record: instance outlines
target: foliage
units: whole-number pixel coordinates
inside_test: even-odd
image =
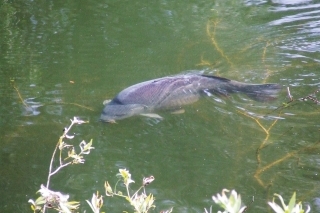
[[[88,155],[93,148],[91,139],[87,144],[84,140],[79,144],[80,150],[77,154],[75,147],[65,142],[66,139],[70,140],[75,137],[72,135],[68,135],[68,133],[74,124],[82,124],[86,122],[74,117],[71,121],[70,126],[64,129],[63,134],[61,135],[55,148],[50,162],[48,178],[46,187],[42,184],[39,191],[40,195],[35,201],[31,199],[27,202],[31,203],[31,209],[37,213],[45,213],[47,208],[53,209],[61,213],[71,213],[78,209],[80,205],[80,203],[76,201],[68,201],[69,196],[60,192],[49,189],[50,182],[50,178],[64,167],[74,164],[81,164],[85,162],[84,155]],[[154,203],[155,199],[152,193],[147,194],[144,188],[155,180],[154,176],[144,177],[142,181],[142,185],[133,193],[129,185],[135,182],[131,177],[131,173],[126,169],[119,169],[119,173],[117,174],[118,180],[113,189],[110,185],[108,181],[105,181],[104,187],[106,196],[110,197],[117,196],[125,199],[133,208],[135,213],[148,213],[150,209],[155,207]],[[221,193],[211,197],[214,202],[224,209],[224,212],[218,211],[218,213],[244,213],[248,207],[244,206],[241,200],[241,196],[234,190],[223,189]],[[294,193],[290,200],[289,204],[285,205],[282,197],[276,193],[274,196],[279,198],[281,202],[281,206],[273,201],[268,203],[275,213],[308,213],[310,209],[309,205],[307,210],[303,210],[301,202],[296,203],[296,193]],[[97,192],[92,196],[91,201],[86,200],[93,213],[100,213],[100,211],[103,206],[103,196]],[[57,167],[53,168],[56,156],[59,149],[59,162]],[[116,189],[120,182],[125,188],[125,192]],[[172,213],[172,209],[161,211],[163,213]],[[212,213],[212,206],[209,210],[205,209],[205,213]],[[65,154],[64,150],[67,150],[67,157],[61,157]]]
[[[138,190],[136,190],[131,196],[130,189],[130,184],[135,182],[131,178],[130,172],[126,169],[119,169],[119,173],[117,174],[118,180],[115,185],[113,189],[106,180],[104,185],[106,196],[111,197],[116,196],[124,198],[133,208],[135,213],[147,213],[150,209],[155,207],[154,203],[155,199],[152,193],[147,195],[146,190],[145,192],[145,187],[155,180],[154,176],[144,177],[142,181],[142,184]],[[94,213],[100,213],[100,210],[103,204],[102,196],[99,196],[99,192],[93,195],[91,202],[87,200],[87,202]],[[120,182],[125,186],[126,191],[125,193],[117,189],[117,187]],[[172,207],[171,209],[160,211],[163,213],[172,213]]]
[[[235,190],[232,190],[228,199],[226,192],[230,192],[229,190],[225,189],[223,189],[221,195],[219,194],[216,195],[218,196],[212,196],[213,201],[225,210],[223,213],[241,213],[245,211],[246,207],[247,206],[241,207],[241,197],[239,193],[239,196]],[[221,213],[219,210],[218,213]]]
[[[72,139],[75,137],[72,135],[68,135],[68,133],[71,129],[74,124],[82,124],[87,122],[81,120],[75,117],[71,120],[70,126],[64,129],[63,133],[60,137],[55,148],[50,162],[49,171],[46,187],[42,184],[39,191],[40,195],[35,201],[31,199],[29,201],[31,204],[31,209],[35,212],[45,212],[47,208],[55,209],[59,212],[70,213],[79,207],[79,202],[75,201],[68,201],[70,195],[65,195],[58,191],[54,191],[49,189],[50,182],[50,178],[64,167],[74,164],[83,164],[85,161],[83,156],[89,154],[91,149],[95,149],[92,146],[92,139],[88,144],[84,141],[80,142],[79,146],[81,152],[77,153],[74,146],[69,144],[65,142],[65,139]],[[53,168],[54,161],[57,154],[59,148],[59,167]],[[67,157],[63,158],[64,150],[67,150]]]
[[[83,164],[85,161],[84,156],[90,153],[91,149],[95,149],[92,146],[92,140],[87,143],[83,141],[79,143],[80,150],[78,154],[74,146],[65,142],[66,139],[70,140],[74,138],[74,136],[68,134],[74,124],[88,123],[75,117],[71,121],[70,126],[64,129],[63,134],[61,135],[55,148],[50,162],[48,178],[46,186],[42,185],[41,186],[37,193],[41,194],[35,201],[31,199],[27,202],[31,203],[31,209],[35,212],[46,212],[46,208],[50,208],[62,213],[70,213],[79,208],[79,202],[75,201],[68,201],[69,196],[58,191],[49,190],[50,180],[51,176],[55,175],[64,167],[74,164]],[[143,178],[141,187],[131,195],[130,192],[130,184],[135,182],[131,179],[131,175],[127,169],[119,169],[119,173],[117,175],[119,179],[113,190],[107,181],[105,183],[106,196],[117,196],[122,197],[132,205],[136,213],[147,213],[150,209],[155,207],[153,204],[155,200],[153,194],[146,194],[145,187],[151,183],[155,178],[152,176]],[[91,201],[86,200],[91,209],[95,213],[100,213],[100,210],[103,205],[103,198],[98,192],[93,195]],[[117,186],[120,181],[122,181],[126,189],[126,195],[122,192],[117,190]],[[54,168],[55,157],[59,155],[58,166]],[[63,157],[65,154],[64,150],[67,150],[67,156]],[[173,210],[163,211],[169,213]],[[59,154],[56,153],[59,149]]]
[[[232,190],[229,197],[226,194],[226,192],[231,192],[227,189],[223,189],[221,194],[217,194],[217,196],[213,196],[212,198],[214,202],[224,209],[224,212],[218,211],[218,213],[243,213],[249,208],[245,206],[241,207],[242,205],[241,196],[234,190]],[[277,194],[273,194],[280,199],[282,207],[273,201],[268,203],[272,209],[275,213],[307,213],[310,211],[310,207],[308,205],[307,210],[303,210],[301,202],[297,203],[296,202],[296,193],[294,192],[292,196],[288,205],[285,205],[284,201],[281,195]],[[212,213],[212,207],[210,207],[209,212],[206,208],[204,213]]]
[[[142,182],[142,186],[132,195],[130,195],[130,191],[129,188],[130,184],[135,182],[131,179],[131,175],[128,170],[124,169],[119,169],[119,173],[117,175],[119,179],[115,186],[113,191],[112,189],[107,181],[105,183],[105,187],[106,195],[109,196],[117,196],[125,198],[129,203],[133,206],[136,213],[147,213],[150,209],[155,207],[153,204],[155,199],[154,198],[153,194],[146,195],[145,186],[149,185],[155,178],[152,176],[144,178],[143,178]],[[122,181],[126,188],[126,191],[127,195],[123,195],[125,194],[119,190],[118,192],[116,188],[119,181]],[[143,192],[139,193],[143,188]]]
[[[73,212],[71,211],[79,207],[79,202],[75,201],[72,201],[68,202],[69,195],[65,195],[59,192],[57,192],[50,190],[43,185],[41,185],[41,189],[38,192],[42,195],[35,201],[34,201],[30,199],[29,201],[32,205],[31,207],[34,212],[38,212],[45,208],[43,207],[45,206],[49,208],[52,208],[60,212],[69,213]]]
[[[93,194],[91,201],[91,202],[87,200],[85,201],[87,202],[94,213],[99,213],[101,208],[103,204],[103,200],[102,198],[104,197],[100,196],[99,197],[99,192],[95,193],[97,194]]]
[[[297,203],[296,202],[296,193],[294,192],[292,196],[288,205],[285,205],[284,201],[281,195],[277,194],[275,194],[273,195],[279,198],[281,202],[282,208],[278,204],[274,202],[274,198],[272,202],[268,202],[268,203],[273,210],[277,213],[307,213],[310,211],[310,207],[308,205],[308,209],[306,210],[307,211],[303,210],[301,202]]]

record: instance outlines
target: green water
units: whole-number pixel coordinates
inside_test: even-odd
[[[211,196],[219,192],[224,188],[235,189],[241,194],[245,204],[250,206],[246,212],[268,212],[267,201],[272,199],[273,193],[279,193],[288,201],[294,191],[303,204],[310,204],[314,212],[318,210],[317,198],[319,194],[319,118],[318,105],[310,100],[303,102],[297,101],[288,108],[275,109],[288,101],[286,87],[290,87],[291,94],[295,100],[313,93],[319,87],[320,13],[320,4],[315,1],[296,1],[295,5],[287,1],[239,1],[227,0],[205,1],[86,1],[3,1],[0,5],[0,190],[0,212],[32,212],[27,201],[37,198],[36,192],[42,184],[46,183],[50,159],[58,138],[74,115],[91,122],[71,129],[76,136],[72,143],[77,144],[82,140],[89,141],[92,137],[94,149],[86,158],[85,164],[66,167],[51,179],[51,188],[69,194],[72,200],[81,201],[80,212],[91,212],[85,200],[98,190],[103,194],[105,179],[114,184],[119,167],[129,169],[136,184],[132,188],[138,188],[143,177],[154,175],[155,181],[146,189],[156,197],[156,213],[174,206],[174,212],[202,212],[213,204]],[[211,96],[185,108],[185,114],[160,113],[164,121],[139,116],[126,119],[112,125],[99,122],[103,101],[109,99],[128,86],[150,79],[181,73],[187,70],[197,70],[249,83],[278,83],[285,86],[277,101],[270,103],[257,103],[240,94],[227,98]],[[105,197],[104,212],[118,212],[131,210],[122,199]],[[218,207],[214,205],[212,210],[217,211]],[[250,205],[253,195],[255,201]]]

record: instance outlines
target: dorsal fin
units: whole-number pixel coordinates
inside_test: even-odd
[[[208,75],[201,75],[201,76],[215,79],[227,82],[232,81],[229,79],[225,78],[216,76]]]

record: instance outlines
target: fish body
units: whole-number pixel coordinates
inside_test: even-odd
[[[220,77],[200,74],[180,74],[182,75],[171,76],[160,78],[139,83],[131,86],[123,90],[105,105],[100,118],[102,121],[111,122],[136,115],[143,115],[153,113],[160,110],[176,110],[185,105],[191,104],[199,100],[200,96],[211,94],[219,94],[227,96],[231,93],[239,92],[244,93],[251,98],[258,101],[268,101],[276,98],[277,94],[282,87],[278,84],[247,84]]]

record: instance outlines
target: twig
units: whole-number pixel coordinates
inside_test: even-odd
[[[67,162],[69,163],[59,166],[56,170],[49,174],[51,176],[55,174],[62,168],[71,164],[73,162]]]
[[[54,158],[54,157],[56,154],[56,152],[59,146],[63,141],[63,140],[66,136],[69,131],[75,123],[78,123],[78,119],[74,118],[75,119],[71,120],[71,123],[69,127],[64,129],[64,133],[60,137],[58,141],[56,146],[52,155],[51,162],[50,160],[49,172],[48,176],[47,183],[46,187],[49,188],[50,180],[51,176],[57,172],[60,168],[58,168],[58,169],[53,172],[52,173],[52,169]],[[60,155],[60,166],[61,168],[61,162],[62,164],[61,159],[61,152]]]
[[[47,181],[46,188],[49,189],[50,182],[51,176],[52,176],[57,173],[60,169],[69,165],[73,163],[71,162],[69,162],[65,164],[64,165],[61,157],[61,151],[63,148],[68,146],[69,145],[64,145],[63,139],[66,138],[72,138],[72,137],[67,135],[67,134],[70,130],[74,124],[78,124],[87,123],[84,121],[80,120],[76,117],[72,118],[74,119],[70,119],[71,121],[71,123],[69,127],[64,129],[63,133],[60,137],[56,145],[51,158],[50,163],[48,176]],[[59,158],[60,166],[53,171],[52,172],[54,158],[59,147],[60,151],[60,153]],[[44,213],[45,213],[46,209],[46,205],[44,205],[42,211]]]
[[[15,81],[13,80],[11,80],[11,83],[13,87],[17,93],[20,100],[25,107],[29,107],[25,102],[20,92],[17,87],[16,88]]]
[[[73,162],[68,162],[67,164],[63,164],[62,160],[61,159],[61,149],[64,148],[59,146],[63,143],[63,139],[67,137],[70,138],[70,136],[67,136],[67,134],[70,130],[74,124],[78,124],[87,123],[84,121],[80,120],[76,117],[74,117],[72,121],[71,119],[71,123],[69,127],[64,129],[64,131],[62,135],[61,135],[59,139],[52,155],[51,162],[50,160],[49,172],[48,176],[47,183],[46,187],[49,188],[50,180],[51,176],[55,174],[57,171],[66,166],[72,163]],[[60,161],[60,165],[53,173],[52,170],[54,158],[58,149],[59,147],[60,149],[60,155],[59,159]]]
[[[287,90],[288,96],[291,102],[292,100],[293,102],[293,96],[291,95],[289,87],[287,87]]]

